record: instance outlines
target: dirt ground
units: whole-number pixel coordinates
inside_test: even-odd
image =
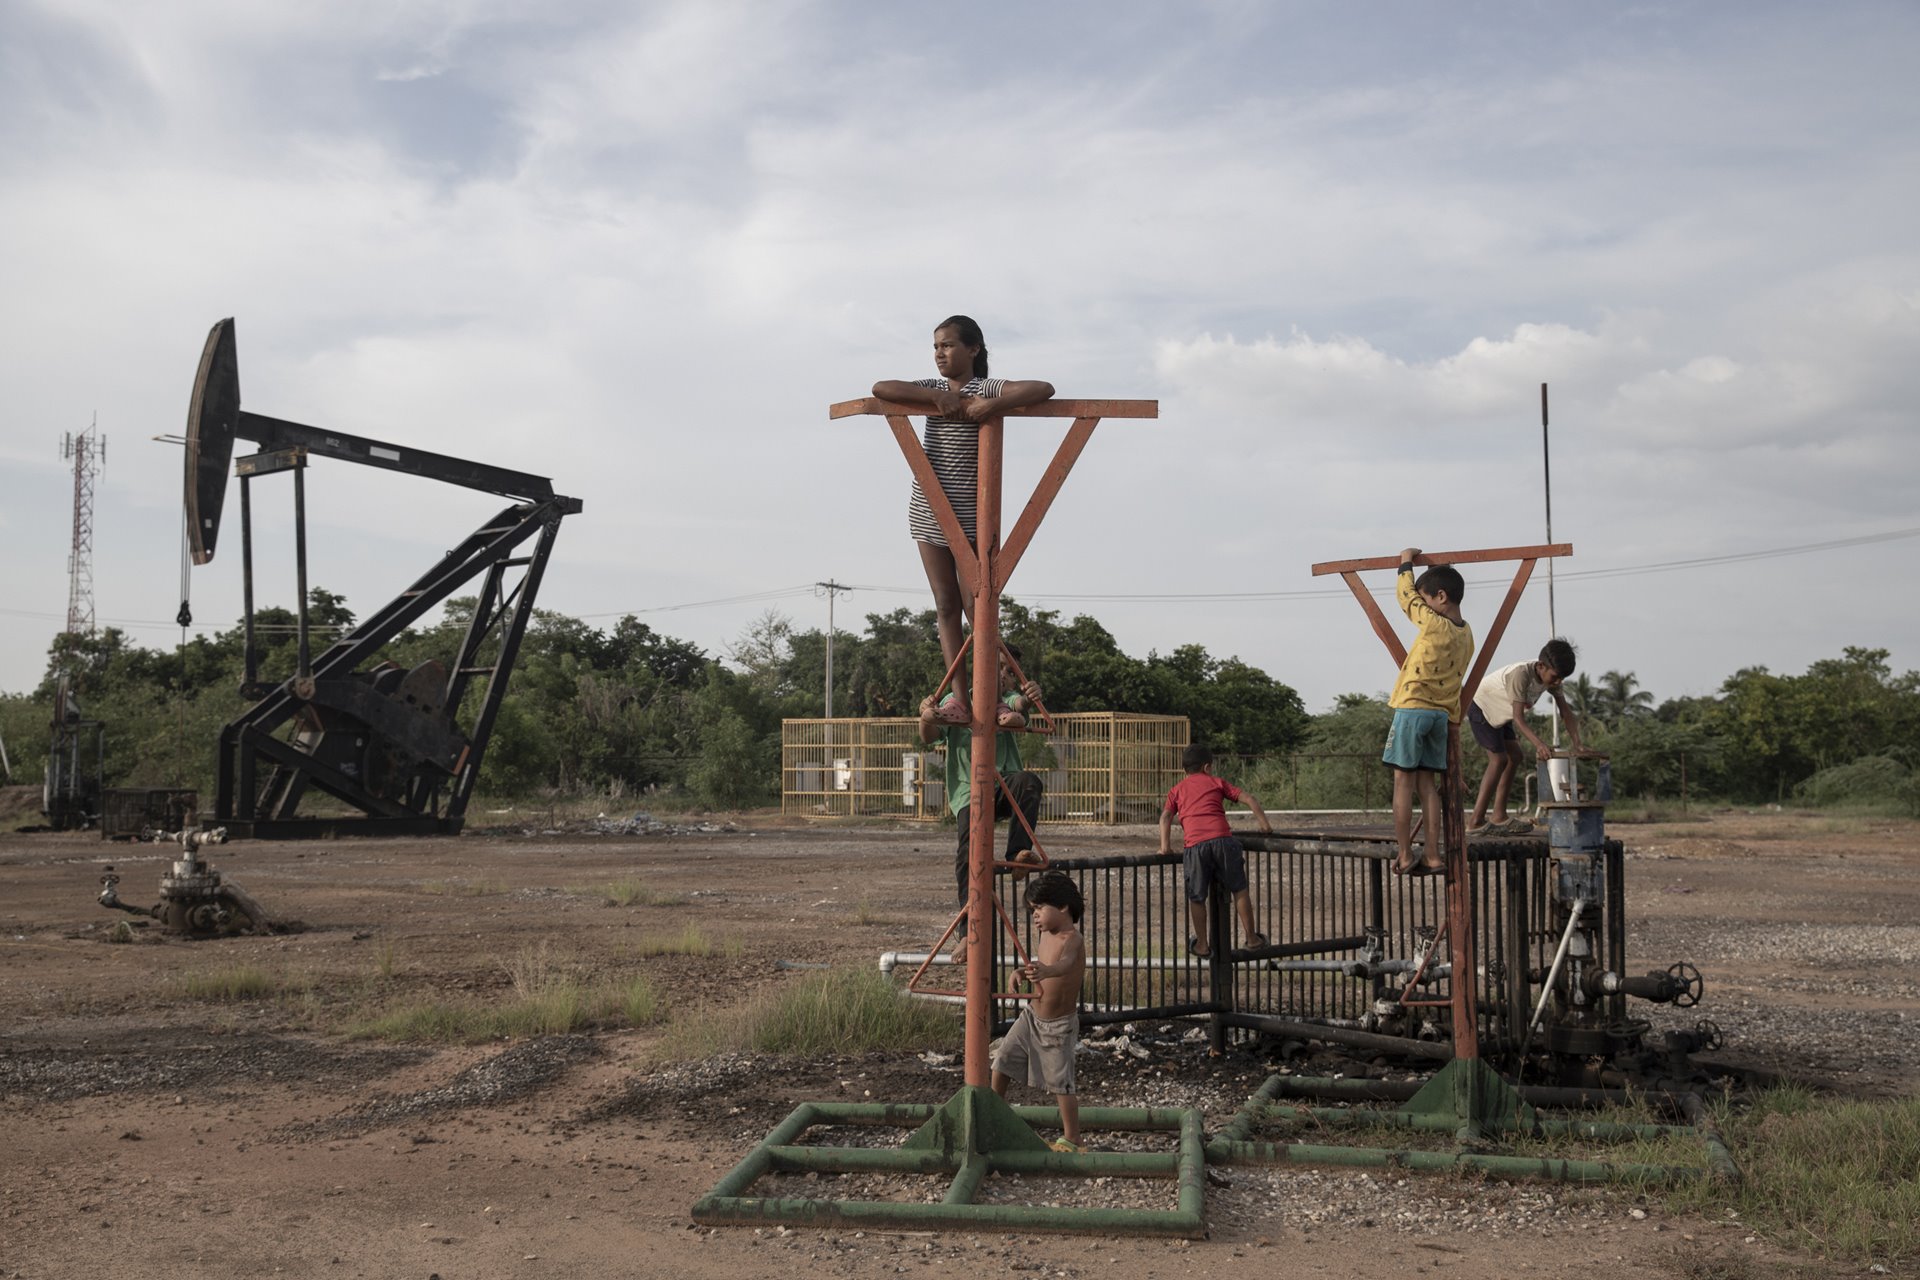
[[[734,1058],[662,1065],[660,1027],[467,1047],[394,1047],[315,1030],[370,989],[409,995],[506,993],[515,959],[535,955],[597,973],[646,972],[675,1014],[729,1007],[814,965],[872,965],[885,950],[924,948],[941,924],[952,836],[939,828],[799,826],[770,815],[737,815],[728,830],[609,835],[512,825],[446,839],[234,844],[211,851],[214,863],[298,932],[193,942],[142,929],[131,945],[108,941],[120,917],[93,902],[108,862],[131,902],[151,901],[170,852],[78,835],[0,834],[0,1277],[90,1277],[130,1267],[151,1276],[528,1277],[1023,1274],[1139,1280],[1260,1270],[1323,1277],[1643,1274],[1751,1278],[1855,1273],[1778,1251],[1737,1223],[1680,1219],[1627,1193],[1305,1169],[1228,1169],[1208,1190],[1209,1239],[1187,1242],[972,1232],[833,1232],[694,1226],[687,1210],[801,1099],[946,1100],[960,1082],[953,1065],[880,1055],[800,1062]],[[1727,1032],[1724,1061],[1870,1095],[1911,1095],[1920,1058],[1920,824],[1721,813],[1702,823],[1613,827],[1626,844],[1632,956],[1652,967],[1686,959],[1706,973],[1706,999],[1667,1025],[1711,1017]],[[1173,1027],[1143,1029],[1134,1052],[1089,1053],[1080,1086],[1091,1104],[1200,1101],[1217,1127],[1273,1067],[1251,1048],[1215,1061]],[[191,997],[186,980],[245,964],[285,978],[308,995],[225,1003]],[[646,955],[645,941],[693,924],[716,943],[716,956]],[[1073,833],[1073,855],[1150,851],[1151,832]],[[603,887],[634,878],[676,902],[611,906]]]

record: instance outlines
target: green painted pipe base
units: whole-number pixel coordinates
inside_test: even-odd
[[[793,1224],[818,1227],[983,1228],[1194,1237],[1205,1235],[1203,1121],[1198,1110],[1087,1108],[1080,1112],[1082,1130],[1179,1131],[1178,1149],[1170,1153],[1056,1152],[1033,1131],[1032,1123],[1058,1119],[1053,1107],[1012,1107],[989,1089],[966,1085],[944,1105],[803,1103],[691,1208],[695,1221],[720,1224]],[[1173,1178],[1177,1183],[1177,1209],[1166,1211],[974,1203],[985,1178],[994,1173],[1088,1178],[1121,1176]],[[762,1176],[790,1172],[934,1174],[951,1178],[940,1203],[794,1197],[757,1197],[746,1194]],[[899,1148],[817,1146],[801,1142],[807,1130],[817,1125],[917,1126]]]
[[[1502,1077],[1479,1059],[1455,1059],[1444,1065],[1402,1108],[1407,1114],[1449,1120],[1463,1143],[1479,1141],[1487,1130],[1511,1130],[1533,1125],[1537,1114]]]

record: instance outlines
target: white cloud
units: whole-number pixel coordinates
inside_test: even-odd
[[[170,618],[176,454],[141,437],[180,428],[193,358],[211,321],[235,314],[249,409],[547,475],[588,505],[563,535],[544,603],[585,614],[753,592],[824,577],[917,589],[920,573],[903,534],[905,467],[877,421],[826,422],[826,404],[925,369],[931,322],[960,309],[985,322],[998,373],[1051,378],[1066,396],[1159,397],[1161,421],[1103,425],[1022,567],[1013,593],[1312,589],[1308,563],[1405,545],[1505,545],[1540,537],[1538,383],[1553,384],[1556,528],[1589,567],[1793,543],[1911,524],[1920,259],[1910,245],[1920,133],[1903,79],[1916,23],[1895,10],[1873,22],[1762,5],[1731,26],[1697,15],[1632,10],[1512,23],[1397,8],[1387,24],[1250,7],[983,7],[958,45],[908,11],[849,5],[565,5],[530,19],[508,4],[452,3],[281,9],[205,1],[161,11],[76,3],[27,11],[0,95],[14,126],[0,171],[0,234],[18,246],[0,308],[0,391],[21,425],[0,436],[0,481],[37,499],[8,505],[10,597],[63,611],[65,539],[53,442],[97,409],[117,451],[103,484],[96,574],[103,616]],[[1648,637],[1709,635],[1740,572],[1621,579],[1560,592],[1598,665],[1631,668],[1663,695],[1756,660],[1787,670],[1848,643],[1885,643],[1912,666],[1913,605],[1888,617],[1860,605],[1884,557],[1826,560],[1791,619],[1741,638],[1754,655]],[[1088,603],[1133,648],[1197,641],[1263,663],[1322,703],[1341,688],[1384,687],[1349,601],[1226,607]],[[392,582],[486,514],[488,500],[333,468],[315,474],[328,585],[370,610]],[[37,678],[46,627],[12,618],[0,646],[0,688]],[[758,607],[651,618],[717,649]],[[1059,431],[1022,423],[1009,466],[1030,481]],[[223,621],[236,595],[218,563],[195,585]],[[919,604],[912,593],[847,606]]]

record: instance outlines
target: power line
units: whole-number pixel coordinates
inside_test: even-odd
[[[1821,552],[1920,537],[1920,527],[1792,546],[1645,564],[1559,572],[1558,576],[1571,579],[1598,579],[1637,576]],[[1326,598],[1347,598],[1351,593],[1344,587],[1265,592],[1211,593],[1073,593],[1034,592],[1028,599],[1124,602],[1248,602]],[[864,590],[915,593],[924,589],[863,586]],[[1509,579],[1481,578],[1467,580],[1474,585],[1504,585]],[[1389,587],[1370,588],[1375,595],[1390,595]]]
[[[580,619],[626,616],[653,613],[675,612],[684,610],[733,604],[748,603],[816,594],[816,584],[807,583],[793,586],[734,596],[662,606],[656,606],[574,615]]]
[[[1859,547],[1920,537],[1920,527],[1783,547],[1641,564],[1559,572],[1560,578],[1593,580],[1646,575]],[[1165,603],[1182,602],[1246,603],[1350,597],[1345,587],[1264,592],[1138,593],[1077,593],[1035,592],[1024,599],[1060,601]],[[729,597],[574,615],[579,620],[670,612],[818,595],[819,587],[812,582]],[[841,584],[841,589],[900,595],[926,595],[927,586],[906,587],[877,584]],[[178,627],[175,620],[104,618],[98,622],[119,627]],[[0,616],[61,621],[63,614],[0,607]],[[1504,585],[1505,579],[1483,578],[1468,580],[1473,585]],[[192,630],[206,632],[221,628],[197,624]],[[1387,588],[1373,588],[1375,594],[1387,595]]]
[[[1920,528],[1916,528],[1782,548],[1767,549],[1712,557],[1702,557],[1620,568],[1570,571],[1560,576],[1593,579],[1665,572],[1683,569],[1774,558],[1888,542],[1920,536]]]

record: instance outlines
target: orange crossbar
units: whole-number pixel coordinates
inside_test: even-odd
[[[1054,399],[1035,404],[1006,410],[1002,416],[1010,417],[1071,418],[1113,418],[1158,419],[1158,400]],[[829,411],[830,420],[866,414],[926,416],[927,405],[904,405],[872,397],[832,404]]]
[[[1480,563],[1572,556],[1572,544],[1543,544],[1531,546],[1442,552],[1423,551],[1413,562],[1417,565]],[[1398,568],[1398,556],[1390,556],[1316,563],[1312,567],[1312,576],[1360,571]]]

